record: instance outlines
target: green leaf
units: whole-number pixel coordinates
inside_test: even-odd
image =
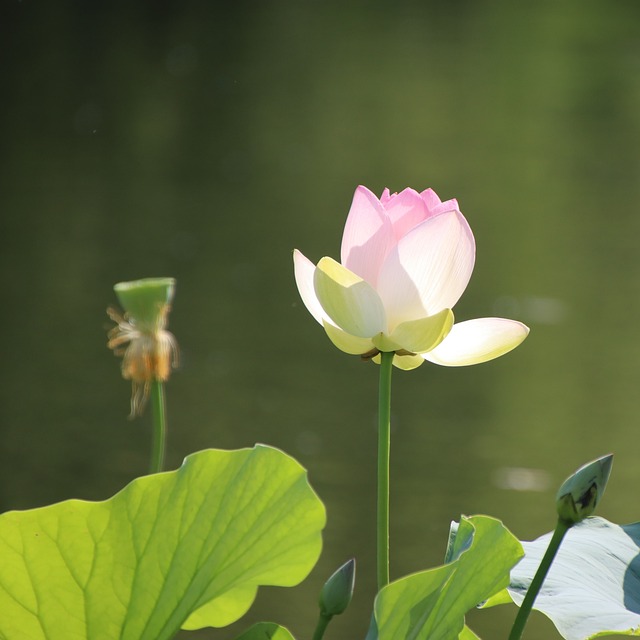
[[[208,450],[189,456],[177,471],[138,478],[111,499],[100,503],[72,500],[39,509],[0,515],[0,637],[12,640],[108,640],[161,640],[171,638],[181,627],[191,629],[228,624],[242,616],[251,605],[259,585],[293,586],[303,580],[317,561],[321,547],[321,530],[325,523],[324,507],[309,485],[304,470],[296,461],[276,449],[259,445],[253,448],[235,451]]]
[[[454,523],[447,550],[447,564],[436,568],[411,575],[390,584],[378,594],[374,607],[374,618],[367,639],[392,640],[449,640],[465,633],[461,638],[473,638],[470,630],[464,631],[464,615],[480,602],[509,584],[509,571],[522,556],[522,547],[515,537],[497,520],[486,516],[475,516],[470,518],[462,518],[459,526]]]
[[[514,602],[509,594],[507,587],[487,599],[479,605],[479,608],[491,608],[491,607],[503,604],[510,604]]]
[[[580,640],[610,635],[640,636],[640,523],[620,526],[598,517],[586,519],[572,527],[566,535],[534,604],[534,608],[542,612],[550,618],[562,636],[568,640]],[[526,556],[514,569],[508,592],[517,604],[521,603],[551,537],[551,532],[531,542],[523,542]]]
[[[295,640],[289,631],[285,628],[275,623],[266,622],[262,622],[254,625],[240,636],[237,637],[236,640]]]
[[[480,640],[479,636],[476,635],[470,628],[465,625],[463,629],[458,638],[458,640]]]

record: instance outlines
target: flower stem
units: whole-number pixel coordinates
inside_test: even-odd
[[[158,473],[163,471],[166,446],[166,438],[167,430],[166,425],[165,408],[164,387],[162,381],[156,379],[151,382],[151,395],[153,434],[152,451],[150,469],[150,473]]]
[[[390,414],[392,365],[394,356],[394,352],[382,352],[381,357],[379,388],[378,421],[378,470],[377,517],[377,580],[378,592],[389,583],[389,472],[390,450]]]
[[[572,525],[559,518],[557,524],[544,556],[532,581],[518,612],[509,636],[509,640],[519,640],[522,634],[535,600],[565,535]]]
[[[325,631],[327,627],[333,616],[322,614],[321,613],[313,636],[313,640],[322,640]]]

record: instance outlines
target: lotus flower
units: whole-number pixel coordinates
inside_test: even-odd
[[[519,345],[530,330],[520,322],[501,318],[481,318],[454,324],[453,308],[468,284],[475,263],[475,242],[472,232],[455,199],[442,202],[432,189],[420,193],[408,188],[396,195],[385,189],[380,199],[362,185],[356,190],[343,234],[340,263],[329,257],[323,257],[316,266],[298,250],[294,251],[295,278],[302,300],[313,317],[322,325],[333,344],[344,352],[380,361],[380,352],[395,352],[393,364],[402,369],[414,369],[426,360],[440,365],[459,366],[481,363],[501,356]]]

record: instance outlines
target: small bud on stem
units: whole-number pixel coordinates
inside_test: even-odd
[[[355,582],[355,559],[350,559],[337,570],[332,575],[325,583],[321,591],[319,599],[320,615],[316,629],[314,633],[313,640],[321,640],[328,625],[333,616],[341,614],[345,611],[351,600],[353,594]]]
[[[614,455],[609,454],[582,466],[562,484],[556,496],[556,507],[559,518],[568,526],[572,526],[589,516],[594,512],[603,494],[610,475]]]

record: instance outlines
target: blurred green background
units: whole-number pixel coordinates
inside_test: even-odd
[[[263,589],[248,617],[231,628],[182,634],[180,638],[232,638],[252,621],[269,618],[288,626],[299,639],[310,637],[316,622],[316,596],[325,578],[348,557],[357,556],[358,580],[352,607],[332,624],[325,638],[364,638],[374,591],[376,366],[336,351],[300,302],[293,280],[291,250],[298,247],[314,262],[324,255],[338,257],[342,229],[356,185],[363,184],[375,191],[433,187],[444,200],[456,196],[476,236],[478,256],[471,284],[455,310],[457,319],[499,314],[529,323],[532,333],[522,347],[496,362],[450,370],[432,365],[394,375],[392,463],[392,578],[438,564],[443,556],[450,521],[464,514],[487,513],[502,519],[520,539],[532,539],[554,527],[554,490],[579,464],[610,451],[617,456],[601,515],[621,523],[640,520],[638,446],[640,275],[640,3],[631,0],[518,3],[490,1],[362,2],[95,2],[3,0],[0,6],[0,257],[3,299],[0,401],[0,505],[3,510],[30,508],[71,497],[105,499],[148,468],[149,416],[128,422],[129,386],[119,375],[119,362],[106,348],[106,305],[115,303],[113,283],[148,276],[174,276],[179,281],[170,326],[181,346],[182,366],[169,383],[170,467],[177,467],[186,454],[207,447],[238,448],[265,441],[299,458],[329,511],[322,559],[307,581],[295,589]],[[506,637],[515,607],[471,613],[468,623],[485,638]],[[532,640],[556,637],[551,624],[538,613],[526,636]]]

